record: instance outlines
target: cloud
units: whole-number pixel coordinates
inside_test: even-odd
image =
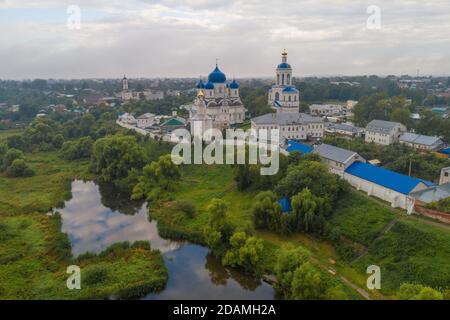
[[[16,78],[53,77],[57,78],[118,77],[125,73],[132,77],[169,77],[182,76],[195,77],[208,74],[217,57],[224,72],[237,77],[270,76],[279,60],[280,51],[286,47],[290,52],[289,58],[296,76],[334,74],[390,74],[413,73],[419,67],[423,74],[450,74],[450,3],[444,0],[422,1],[411,0],[375,1],[381,10],[381,30],[367,30],[366,23],[368,16],[366,9],[374,1],[312,0],[290,0],[265,2],[253,0],[186,0],[132,0],[128,1],[84,0],[76,1],[81,9],[81,30],[70,30],[66,28],[67,6],[74,1],[56,1],[2,0],[0,6],[0,26],[4,35],[0,40],[0,66],[2,78]]]

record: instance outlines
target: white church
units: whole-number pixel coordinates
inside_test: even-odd
[[[215,68],[209,75],[206,84],[201,78],[196,86],[197,96],[193,103],[189,108],[189,121],[191,128],[191,134],[194,136],[202,136],[205,131],[212,128],[222,130],[232,125],[244,122],[246,110],[239,96],[239,83],[235,80],[228,82],[225,74],[219,68],[217,63]]]

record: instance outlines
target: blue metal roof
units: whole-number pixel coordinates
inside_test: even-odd
[[[208,82],[204,87],[204,88],[209,90],[214,89],[214,84],[212,82]]]
[[[291,212],[292,211],[291,202],[290,204],[290,200],[288,197],[284,197],[277,202],[280,204],[282,212],[287,213]]]
[[[196,88],[200,89],[204,88],[204,84],[202,80],[200,79],[197,83]]]
[[[431,186],[434,184],[428,181],[408,176],[392,171],[365,163],[359,162],[354,162],[351,166],[346,169],[345,172],[360,178],[374,183],[403,194],[408,195],[418,184],[422,182],[427,186]]]
[[[208,78],[209,82],[216,83],[222,83],[226,82],[226,78],[225,74],[221,71],[220,70],[216,64],[216,68],[212,71],[214,72],[210,73]]]
[[[449,155],[450,158],[450,147],[445,149],[440,150],[440,154],[441,153]]]
[[[294,140],[288,140],[288,146],[286,149],[286,151],[291,152],[296,151],[307,154],[313,151],[313,149],[311,146],[304,144],[298,142]]]

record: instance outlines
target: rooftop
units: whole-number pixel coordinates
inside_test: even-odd
[[[360,178],[374,183],[403,194],[408,195],[421,183],[428,187],[434,185],[431,182],[417,178],[411,177],[389,170],[371,165],[366,163],[358,162],[354,162],[350,167],[345,170],[346,173],[353,175]]]
[[[253,122],[259,125],[266,124],[291,125],[299,124],[316,123],[320,123],[324,121],[318,117],[313,117],[303,113],[293,114],[295,113],[269,113],[258,117],[252,118]]]
[[[314,149],[314,153],[316,153],[321,157],[334,161],[341,163],[345,163],[349,161],[352,157],[353,157],[358,154],[357,153],[352,151],[326,144],[321,144]]]
[[[371,131],[383,133],[389,133],[395,128],[399,126],[402,126],[402,124],[395,122],[380,120],[373,120],[367,125],[366,129],[367,131]]]
[[[292,152],[296,151],[307,154],[313,151],[313,149],[311,146],[301,143],[298,142],[294,140],[288,140],[288,146],[286,149],[287,152]]]
[[[437,201],[448,198],[450,197],[450,183],[445,184],[431,187],[427,189],[411,193],[411,197],[412,196],[417,200],[427,203],[429,203]]]
[[[292,210],[290,199],[286,197],[282,198],[277,202],[279,203],[281,207],[281,211],[287,213],[291,212]]]
[[[428,136],[411,133],[407,132],[408,133],[403,133],[400,137],[400,141],[410,143],[420,144],[430,146],[435,144],[439,142],[440,141],[442,142],[440,138],[438,137],[432,136]]]

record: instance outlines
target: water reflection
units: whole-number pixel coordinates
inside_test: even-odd
[[[66,202],[64,209],[58,209],[63,219],[62,231],[67,233],[72,245],[72,251],[75,256],[88,251],[93,252],[100,252],[114,243],[124,241],[149,240],[153,248],[157,248],[163,252],[166,265],[169,271],[169,279],[166,289],[161,293],[148,295],[145,299],[274,299],[274,291],[271,286],[247,275],[236,269],[229,269],[222,266],[219,260],[209,253],[207,248],[197,245],[162,239],[158,234],[156,221],[148,221],[146,204],[131,201],[106,185],[97,186],[94,182],[73,181],[72,186],[72,198]]]
[[[135,203],[117,195],[114,197],[113,189],[102,188],[102,194],[94,182],[73,181],[72,186],[72,196],[71,200],[67,201],[64,208],[57,210],[61,213],[63,220],[62,231],[68,234],[72,245],[72,251],[75,256],[88,251],[93,252],[100,252],[112,244],[117,242],[128,241],[132,242],[138,240],[149,240],[153,248],[157,248],[163,252],[174,250],[179,246],[178,242],[162,239],[158,234],[157,229],[157,225],[155,221],[149,222],[148,218],[146,204],[142,203]],[[111,205],[113,209],[106,207],[105,204]]]
[[[236,299],[240,300],[259,299],[274,299],[274,289],[269,285],[246,275],[238,270],[229,269],[222,266],[219,260],[209,253],[207,248],[198,245],[190,244],[185,244],[180,248],[164,255],[166,265],[169,271],[169,280],[166,289],[161,293],[148,295],[145,299],[199,299],[203,300],[214,299]]]

